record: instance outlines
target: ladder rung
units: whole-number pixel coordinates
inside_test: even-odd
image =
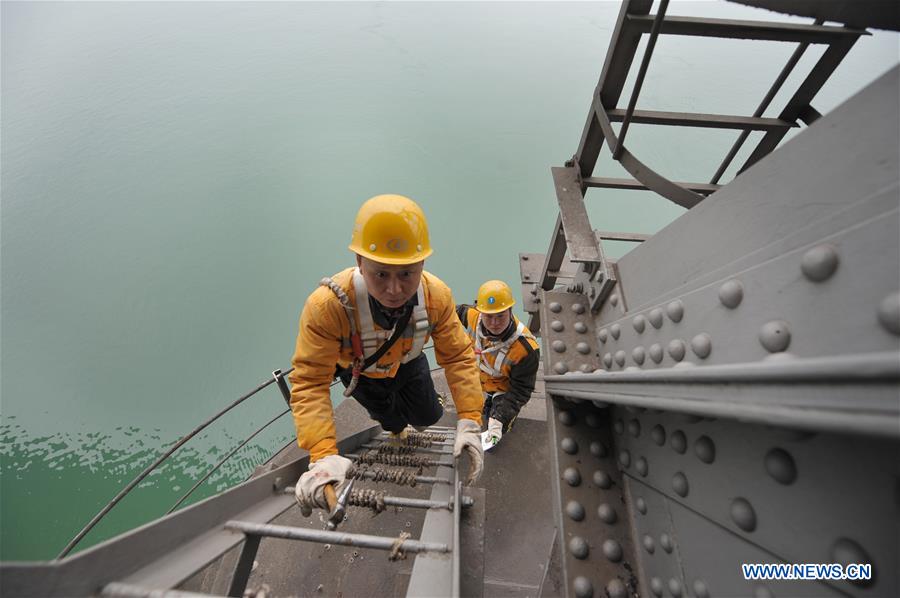
[[[647,190],[647,187],[639,181],[633,179],[602,177],[587,177],[581,181],[587,188],[607,188],[631,190]],[[722,186],[703,183],[677,182],[676,184],[696,193],[709,194],[718,190]]]
[[[663,111],[635,110],[632,115],[631,122],[635,124],[648,124],[707,128],[767,131],[798,127],[797,123],[792,123],[775,118],[750,117],[714,114],[669,112]],[[626,111],[621,108],[607,111],[611,122],[621,122],[624,118]]]
[[[386,550],[392,550],[397,544],[401,551],[410,553],[429,552],[447,553],[451,551],[450,547],[443,543],[422,542],[418,540],[404,540],[398,543],[398,538],[338,532],[268,524],[263,524],[232,520],[225,523],[225,529],[241,532],[248,535],[296,540]]]
[[[775,22],[684,17],[666,17],[661,25],[660,33],[670,35],[678,35],[725,38],[732,38],[807,43],[833,43],[849,37],[857,37],[867,33],[863,30],[833,26],[792,24]],[[655,15],[628,15],[628,24],[644,34],[650,32]]]

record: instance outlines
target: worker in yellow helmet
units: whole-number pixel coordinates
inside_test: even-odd
[[[399,195],[379,195],[365,202],[358,212],[349,248],[356,254],[356,265],[321,281],[319,286],[308,298],[302,311],[289,380],[292,386],[290,403],[300,447],[310,451],[309,471],[303,474],[294,489],[301,506],[327,508],[324,492],[325,484],[341,485],[352,462],[338,454],[329,387],[337,375],[346,387],[345,396],[353,396],[391,435],[404,439],[408,425],[422,429],[437,422],[444,410],[436,392],[423,346],[432,338],[437,362],[443,366],[459,418],[454,453],[457,457],[465,449],[471,460],[469,484],[481,474],[483,459],[480,436],[483,401],[473,347],[454,313],[455,305],[449,288],[438,278],[424,270],[424,260],[432,253],[426,219],[420,207],[410,199]]]
[[[533,391],[540,361],[538,344],[528,328],[513,315],[512,308],[515,303],[510,287],[502,281],[492,280],[484,283],[479,289],[475,306],[461,305],[457,306],[457,314],[473,343],[479,364],[481,384],[485,399],[483,416],[488,420],[487,429],[482,435],[483,448],[490,451],[511,427],[520,410],[528,401]]]

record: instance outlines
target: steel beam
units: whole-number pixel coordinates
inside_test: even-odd
[[[864,30],[830,26],[794,24],[764,21],[736,20],[690,17],[668,17],[662,22],[661,33],[667,35],[711,37],[822,44],[844,43],[848,40],[855,40],[858,36],[867,34]],[[651,32],[654,15],[628,15],[628,22],[640,34]]]
[[[789,122],[774,118],[751,117],[700,113],[688,113],[646,110],[635,110],[630,121],[635,124],[644,124],[701,128],[729,129],[755,131],[765,131],[787,129],[798,127],[797,122]],[[621,109],[614,109],[606,112],[611,122],[620,122],[624,119],[626,111]]]

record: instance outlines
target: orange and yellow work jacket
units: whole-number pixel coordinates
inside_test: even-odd
[[[300,447],[309,450],[311,461],[338,453],[330,390],[336,367],[349,368],[353,357],[347,312],[331,289],[319,286],[308,298],[301,314],[295,352],[292,360],[293,370],[288,376],[291,386],[291,407]],[[425,311],[415,310],[403,334],[379,360],[360,375],[372,378],[393,378],[401,363],[417,355],[428,338],[433,339],[436,361],[443,367],[459,418],[470,419],[480,424],[483,401],[475,356],[471,343],[457,317],[451,291],[444,282],[428,272],[423,272],[418,294],[420,307],[424,301]],[[347,294],[356,315],[356,326],[362,335],[366,355],[373,353],[392,333],[372,321],[362,322],[357,304],[367,304],[368,296],[363,278],[354,266],[331,277]],[[427,331],[425,335],[415,334],[417,327]],[[417,317],[417,311],[427,315],[427,325],[423,317]],[[368,304],[363,311],[368,312]]]
[[[468,305],[459,305],[457,309],[458,318],[466,327],[466,331],[474,346],[479,365],[481,386],[485,394],[492,396],[489,416],[502,422],[506,430],[511,424],[533,393],[539,364],[539,345],[527,327],[514,316],[509,331],[497,338],[487,337],[480,321],[480,312]]]

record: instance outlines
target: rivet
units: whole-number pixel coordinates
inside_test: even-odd
[[[573,582],[573,588],[576,598],[592,598],[594,594],[593,586],[590,580],[583,576],[577,576]]]
[[[590,346],[585,342],[578,342],[576,345],[576,350],[581,354],[588,354],[590,351]]]
[[[574,536],[569,542],[569,549],[571,554],[578,559],[583,559],[587,558],[589,551],[588,543],[580,536]]]
[[[731,517],[735,524],[743,530],[749,532],[755,531],[756,525],[756,514],[751,504],[745,498],[737,498],[732,501],[730,509]]]
[[[698,579],[693,582],[693,588],[696,598],[710,598],[709,590],[706,584],[703,580]]]
[[[627,593],[625,585],[620,579],[615,578],[609,581],[606,588],[609,598],[626,598]]]
[[[848,564],[872,563],[872,559],[862,546],[853,540],[843,537],[836,541],[831,550],[831,555],[832,561],[843,565],[846,570]],[[852,584],[862,587],[870,586],[875,583],[876,569],[873,565],[872,572],[872,578],[867,580],[863,579],[857,580],[851,580]]]
[[[735,279],[731,279],[722,284],[718,291],[718,296],[721,303],[726,307],[730,309],[734,309],[741,303],[743,296],[743,286],[741,282]]]
[[[821,282],[826,280],[831,277],[838,267],[839,259],[835,248],[829,245],[819,245],[808,250],[803,256],[801,260],[801,270],[808,279],[814,282]]]
[[[608,524],[614,524],[617,520],[617,516],[616,512],[612,506],[606,503],[603,503],[598,506],[597,511],[598,517],[604,522]]]
[[[551,323],[551,329],[556,332],[562,332],[564,329],[564,323],[559,320],[553,320]]]
[[[607,368],[611,368],[613,362],[612,355],[611,353],[605,353],[602,359],[603,363],[606,367]]]
[[[645,330],[646,324],[646,318],[642,315],[638,315],[632,320],[632,324],[636,332],[641,333]]]
[[[651,438],[655,444],[662,447],[665,443],[666,436],[664,428],[658,424],[652,428],[651,433]]]
[[[620,350],[615,353],[615,362],[620,366],[624,366],[626,359],[626,355],[624,350]]]
[[[417,251],[420,252],[423,250],[423,246],[421,244],[417,244]]]
[[[561,449],[568,454],[576,454],[578,451],[578,446],[576,441],[573,438],[567,437],[561,440],[560,445]]]
[[[636,419],[629,420],[628,427],[629,433],[635,438],[639,437],[641,430],[640,422]]]
[[[653,577],[650,582],[650,588],[654,596],[661,597],[663,594],[664,587],[662,582],[659,578]]]
[[[678,430],[672,434],[670,442],[671,446],[676,452],[680,454],[684,454],[686,450],[687,444],[686,436],[682,431]]]
[[[618,462],[623,466],[621,467],[625,468],[629,467],[631,462],[630,453],[626,450],[622,450],[619,454]]]
[[[575,422],[575,418],[574,414],[570,411],[563,410],[558,413],[558,421],[566,426],[572,426]]]
[[[590,401],[596,408],[601,409],[605,409],[608,405],[609,404],[595,399]]]
[[[603,328],[598,333],[598,339],[603,343],[607,342],[608,337],[608,333],[607,329]]]
[[[642,541],[643,545],[645,549],[649,554],[653,554],[655,551],[655,543],[653,539],[650,535],[644,535]]]
[[[620,336],[621,332],[621,328],[619,324],[613,324],[610,328],[610,334],[612,335],[613,339],[617,340]]]
[[[587,331],[587,327],[584,323],[579,321],[574,324],[574,329],[577,333],[582,334],[586,333]]]
[[[584,313],[585,309],[584,304],[580,303],[574,303],[571,307],[572,311],[576,314],[580,314]]]
[[[683,341],[679,339],[674,339],[670,341],[667,347],[667,351],[672,358],[676,361],[681,361],[684,357],[686,349]]]
[[[682,590],[681,583],[676,578],[671,578],[668,583],[669,591],[674,598],[678,598],[682,595]]]
[[[765,468],[769,475],[778,482],[785,485],[790,485],[796,480],[797,474],[797,470],[795,462],[791,455],[786,451],[780,448],[774,448],[768,452],[765,458]]]
[[[689,490],[688,481],[685,475],[681,472],[677,472],[672,479],[672,487],[675,492],[679,495],[683,497],[687,496]]]
[[[550,311],[554,313],[560,313],[562,309],[561,303],[557,302],[550,302],[549,307]]]
[[[701,333],[693,337],[691,341],[691,346],[692,350],[699,358],[704,359],[710,355],[711,351],[711,338],[709,334],[705,333]]]
[[[639,457],[636,462],[635,465],[636,470],[641,476],[646,477],[648,473],[648,463],[644,457]]]
[[[681,321],[683,317],[684,313],[684,306],[681,300],[674,300],[668,304],[666,308],[666,312],[668,316],[673,322],[677,323]]]
[[[585,417],[585,421],[588,426],[592,428],[598,428],[600,424],[599,418],[596,413],[590,412]]]
[[[616,540],[608,539],[603,542],[602,548],[606,558],[612,562],[618,562],[622,559],[623,553],[621,545]]]
[[[900,293],[896,292],[889,295],[882,300],[878,309],[878,320],[885,329],[896,335],[900,335]]]
[[[617,294],[612,294],[610,297],[610,303],[614,306],[618,305],[619,298]]]
[[[593,475],[593,481],[595,485],[599,488],[604,489],[609,489],[612,485],[612,480],[610,476],[605,472],[600,470],[596,470]]]
[[[662,326],[663,322],[663,312],[661,308],[654,308],[649,312],[648,317],[650,323],[654,328],[658,329]]]
[[[663,358],[663,351],[661,345],[656,343],[649,347],[648,353],[651,359],[657,364],[661,362]]]
[[[647,509],[646,502],[642,497],[638,497],[636,501],[636,506],[638,510],[641,514],[645,514],[647,513]]]
[[[583,506],[579,502],[575,501],[569,501],[566,506],[566,513],[572,520],[577,521],[582,521],[585,516],[585,511]]]
[[[663,533],[660,537],[660,545],[666,553],[671,553],[673,549],[673,545],[670,537],[667,533]]]
[[[788,348],[791,340],[791,336],[788,324],[782,320],[776,320],[765,323],[761,328],[759,334],[759,340],[765,349],[772,353],[784,351]]]
[[[643,347],[639,346],[632,349],[632,357],[635,362],[639,365],[643,364],[645,360],[645,351]]]
[[[591,454],[598,458],[602,458],[606,457],[608,453],[604,445],[598,441],[592,441],[590,444],[590,450]]]
[[[556,373],[562,375],[560,374],[565,374],[568,370],[568,369],[567,365],[563,362],[560,361],[555,363],[553,368]]]
[[[581,481],[581,477],[579,472],[575,467],[570,467],[564,470],[563,475],[564,480],[571,486],[576,487],[580,485]]]
[[[614,430],[616,434],[622,434],[624,430],[624,425],[621,419],[617,419],[614,423]]]
[[[713,442],[709,437],[704,435],[696,440],[694,446],[694,450],[697,457],[704,463],[711,464],[715,459],[715,446]]]
[[[579,366],[579,371],[583,373],[592,373],[595,369],[593,365],[585,363]]]
[[[562,353],[566,351],[566,345],[564,341],[560,340],[554,340],[551,345],[554,351],[559,352],[557,353]]]
[[[375,252],[377,247],[375,243],[371,244],[370,243],[369,250]]]

